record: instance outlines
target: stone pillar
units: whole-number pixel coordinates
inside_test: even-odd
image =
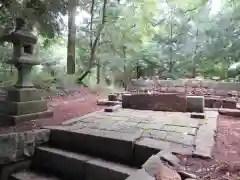
[[[0,126],[10,125],[14,125],[20,122],[25,121],[48,117],[53,115],[53,111],[48,111],[47,106],[47,102],[41,99],[40,93],[38,91],[34,86],[32,82],[31,71],[33,66],[40,64],[40,62],[32,58],[34,45],[37,43],[37,37],[25,29],[25,20],[18,18],[16,21],[16,27],[14,31],[7,35],[4,35],[1,39],[4,41],[9,42],[13,44],[13,58],[6,62],[13,65],[17,68],[18,72],[18,79],[16,83],[13,87],[7,89],[7,96],[5,101],[0,101]]]

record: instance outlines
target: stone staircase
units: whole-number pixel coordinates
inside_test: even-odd
[[[74,180],[124,180],[131,174],[137,171],[136,167],[140,167],[142,164],[134,164],[133,159],[131,155],[133,150],[132,142],[127,140],[123,141],[112,138],[104,138],[104,136],[99,136],[89,133],[81,133],[58,129],[52,129],[50,135],[50,140],[46,146],[36,147],[30,168],[26,170],[14,173],[8,178],[11,180]]]

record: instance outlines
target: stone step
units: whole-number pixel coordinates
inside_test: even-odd
[[[13,173],[9,178],[9,180],[64,180],[50,175],[47,175],[45,174],[32,171],[19,171],[21,172]]]
[[[47,172],[51,174],[55,174],[60,177],[65,179],[78,180],[88,180],[92,179],[111,180],[123,180],[127,178],[130,174],[134,173],[137,169],[117,163],[112,162],[90,156],[85,155],[66,151],[55,148],[49,147],[37,147],[33,158],[32,169],[39,171]]]
[[[122,133],[114,131],[108,131],[97,129],[83,128],[85,129],[79,129],[75,131],[73,130],[51,129],[51,131],[49,143],[51,147],[55,147],[60,149],[64,149],[72,152],[76,152],[98,157],[115,162],[119,162],[123,164],[127,164],[131,166],[133,165],[134,157],[134,144],[136,139],[140,137],[142,132],[140,131],[136,133],[128,134],[130,133]]]

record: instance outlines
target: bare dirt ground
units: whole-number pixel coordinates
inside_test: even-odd
[[[92,93],[88,88],[84,87],[79,87],[81,88],[74,89],[69,95],[60,97],[54,97],[48,101],[49,110],[50,109],[52,110],[54,114],[52,118],[39,119],[28,122],[24,122],[16,126],[12,127],[1,127],[0,130],[0,134],[6,133],[17,132],[25,131],[27,130],[38,129],[44,126],[58,125],[67,120],[87,114],[104,108],[104,106],[100,106],[96,105],[97,98],[96,94]]]
[[[195,174],[202,180],[240,180],[240,119],[238,118],[229,117],[220,115],[218,119],[218,130],[216,138],[216,143],[215,147],[213,151],[213,158],[210,160],[206,160],[197,158],[187,157],[181,157],[182,161],[181,164],[185,166],[187,171]],[[23,123],[17,126],[9,128],[4,127],[0,129],[0,134],[3,133],[16,132],[40,128],[43,126],[56,125],[60,124],[65,121],[85,114],[99,110],[105,108],[102,106],[97,106],[96,104],[97,96],[88,90],[88,88],[81,87],[75,90],[67,96],[53,98],[48,102],[49,108],[53,110],[54,114],[53,118],[39,119],[31,122]]]
[[[216,138],[216,143],[213,152],[213,158],[210,160],[205,160],[197,158],[193,158],[185,157],[182,158],[182,163],[188,171],[198,175],[199,179],[204,180],[240,180],[240,119],[238,118],[229,117],[220,115],[218,119],[218,130]]]

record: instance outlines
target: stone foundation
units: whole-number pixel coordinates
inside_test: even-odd
[[[188,110],[186,110],[187,106],[187,102],[186,98],[187,97],[182,94],[178,93],[164,93],[160,94],[126,94],[122,96],[122,107],[125,108],[135,109],[142,110],[150,110],[161,111],[180,112],[188,112]],[[219,108],[236,109],[236,105],[237,101],[233,99],[228,98],[222,99],[214,97],[204,97],[204,101],[203,103],[205,108]],[[196,111],[198,112],[202,112],[202,110],[200,111]],[[201,108],[203,107],[199,106],[197,106]]]
[[[236,109],[236,107],[237,101],[232,99],[221,99],[213,97],[205,97],[205,107],[210,108],[222,108],[220,107],[224,108],[231,109]]]
[[[186,97],[180,94],[176,93],[163,93],[161,94],[137,94],[127,95],[123,95],[122,102],[122,107],[125,108],[135,109],[142,110],[149,110],[162,111],[181,112],[185,112],[186,110]]]

